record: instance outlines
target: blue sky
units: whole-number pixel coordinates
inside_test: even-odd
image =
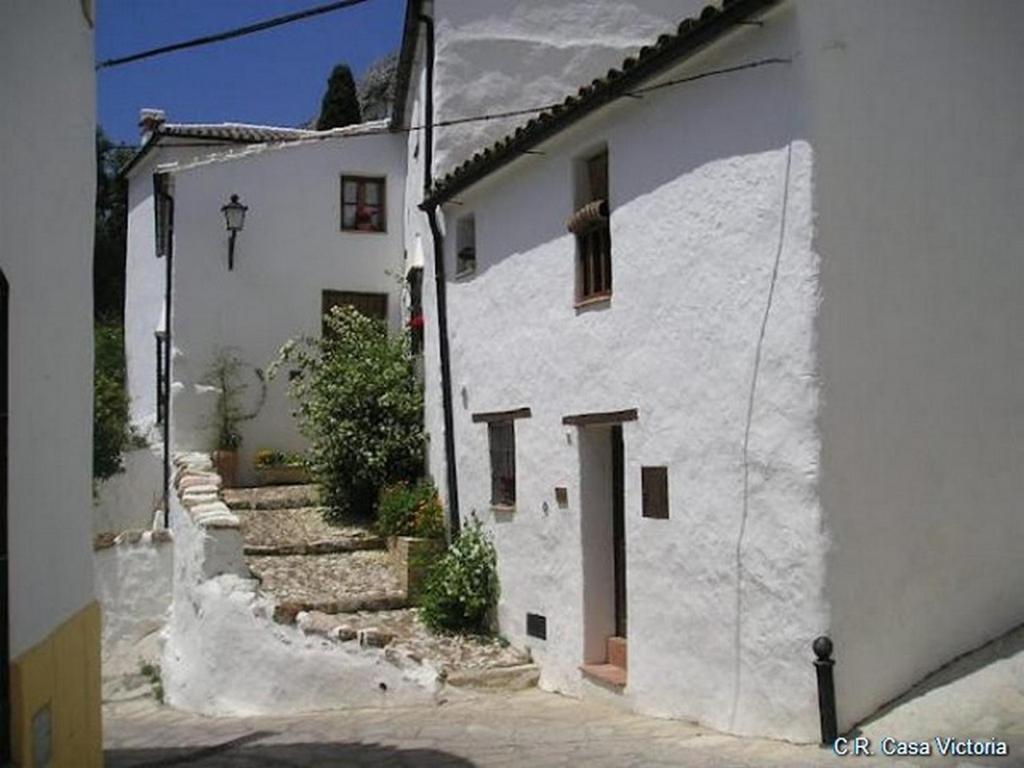
[[[98,122],[115,142],[136,144],[138,111],[143,107],[163,108],[171,121],[190,122],[234,121],[293,126],[316,115],[330,69],[337,63],[348,63],[357,77],[373,60],[399,47],[405,0],[370,0],[366,3],[233,40],[178,52],[97,72]],[[328,0],[97,0],[95,45],[97,61],[237,27],[324,4]]]

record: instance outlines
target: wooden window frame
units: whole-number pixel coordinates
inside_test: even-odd
[[[610,215],[576,233],[576,305],[580,306],[610,300],[612,293],[612,272]],[[603,200],[605,208],[609,207],[609,154],[606,148],[584,159],[586,192],[583,197],[585,205]]]
[[[387,232],[387,181],[385,176],[373,176],[349,174],[343,174],[341,178],[340,197],[340,223],[341,231],[348,233],[369,234],[383,234]],[[345,221],[346,206],[355,206],[357,217],[360,208],[376,208],[378,213],[380,225],[376,228],[363,228],[356,224],[352,226],[346,226]],[[379,186],[379,204],[366,204],[366,187],[370,184],[375,184]],[[345,192],[347,183],[356,183],[356,201],[346,201]]]
[[[333,306],[350,306],[370,318],[386,324],[388,319],[389,299],[388,293],[350,291],[335,289],[323,289],[321,293],[321,333],[323,337],[327,338],[327,326],[324,318]],[[371,298],[377,302],[383,297],[383,313],[379,316],[366,313],[356,302],[361,298]]]
[[[516,468],[515,419],[496,419],[487,421],[488,431],[488,451],[490,463],[491,489],[491,505],[496,508],[507,509],[514,508],[516,504]],[[499,435],[507,435],[507,442],[498,445]]]

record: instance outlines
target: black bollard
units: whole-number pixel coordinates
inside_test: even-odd
[[[812,647],[817,658],[814,662],[817,674],[818,696],[822,745],[832,747],[838,737],[836,707],[833,673],[833,669],[835,662],[831,657],[833,650],[833,642],[826,636],[821,636],[814,640]]]

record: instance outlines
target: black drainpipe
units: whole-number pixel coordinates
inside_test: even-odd
[[[166,176],[164,182],[160,184],[158,193],[166,203],[166,219],[167,223],[165,265],[164,325],[163,366],[164,379],[159,394],[163,416],[163,523],[165,528],[169,528],[169,508],[171,469],[170,440],[170,392],[171,388],[172,300],[174,205],[174,197],[167,191]]]
[[[460,522],[453,410],[449,343],[448,334],[444,243],[437,216],[437,206],[432,204],[424,207],[432,234],[434,257],[435,287],[437,307],[444,428],[444,442],[446,462],[450,534],[451,538],[458,537],[460,530]],[[433,18],[422,13],[419,19],[426,27],[426,70],[423,143],[424,149],[424,191],[428,196],[433,184],[432,172],[433,152],[433,88],[435,45]]]
[[[6,768],[12,762],[11,728],[9,607],[10,603],[8,561],[9,542],[8,537],[8,425],[8,284],[4,275],[0,273],[0,359],[0,767]]]

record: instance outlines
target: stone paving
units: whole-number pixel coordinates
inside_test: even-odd
[[[386,548],[383,539],[374,535],[364,521],[354,519],[335,523],[325,522],[321,506],[287,509],[262,509],[236,510],[234,514],[239,518],[246,551],[255,552],[261,549],[280,549],[286,545],[314,551],[319,545],[340,544],[346,545],[359,544],[369,548]],[[320,548],[329,550],[329,546]]]
[[[364,611],[342,615],[334,615],[312,612],[300,617],[299,624],[305,631],[354,639],[359,631],[372,628],[394,638],[387,648],[418,662],[428,662],[441,672],[444,678],[459,679],[457,673],[515,667],[532,663],[529,655],[496,638],[489,637],[434,634],[419,619],[417,608],[385,611]]]
[[[882,759],[838,758],[817,747],[725,736],[688,723],[640,717],[599,702],[583,702],[535,690],[511,694],[476,694],[431,707],[356,710],[279,718],[210,718],[189,715],[145,702],[108,706],[105,712],[106,768],[135,768],[179,765],[200,768],[327,768],[383,766],[478,768],[581,766],[588,768],[747,766],[811,767],[816,766],[909,766],[915,763]],[[929,760],[927,766],[956,765]]]
[[[272,594],[278,601],[308,604],[325,604],[351,597],[373,594],[396,594],[400,592],[398,577],[393,571],[388,553],[382,550],[345,553],[290,556],[248,556],[247,561],[254,575],[261,580],[261,589]]]

